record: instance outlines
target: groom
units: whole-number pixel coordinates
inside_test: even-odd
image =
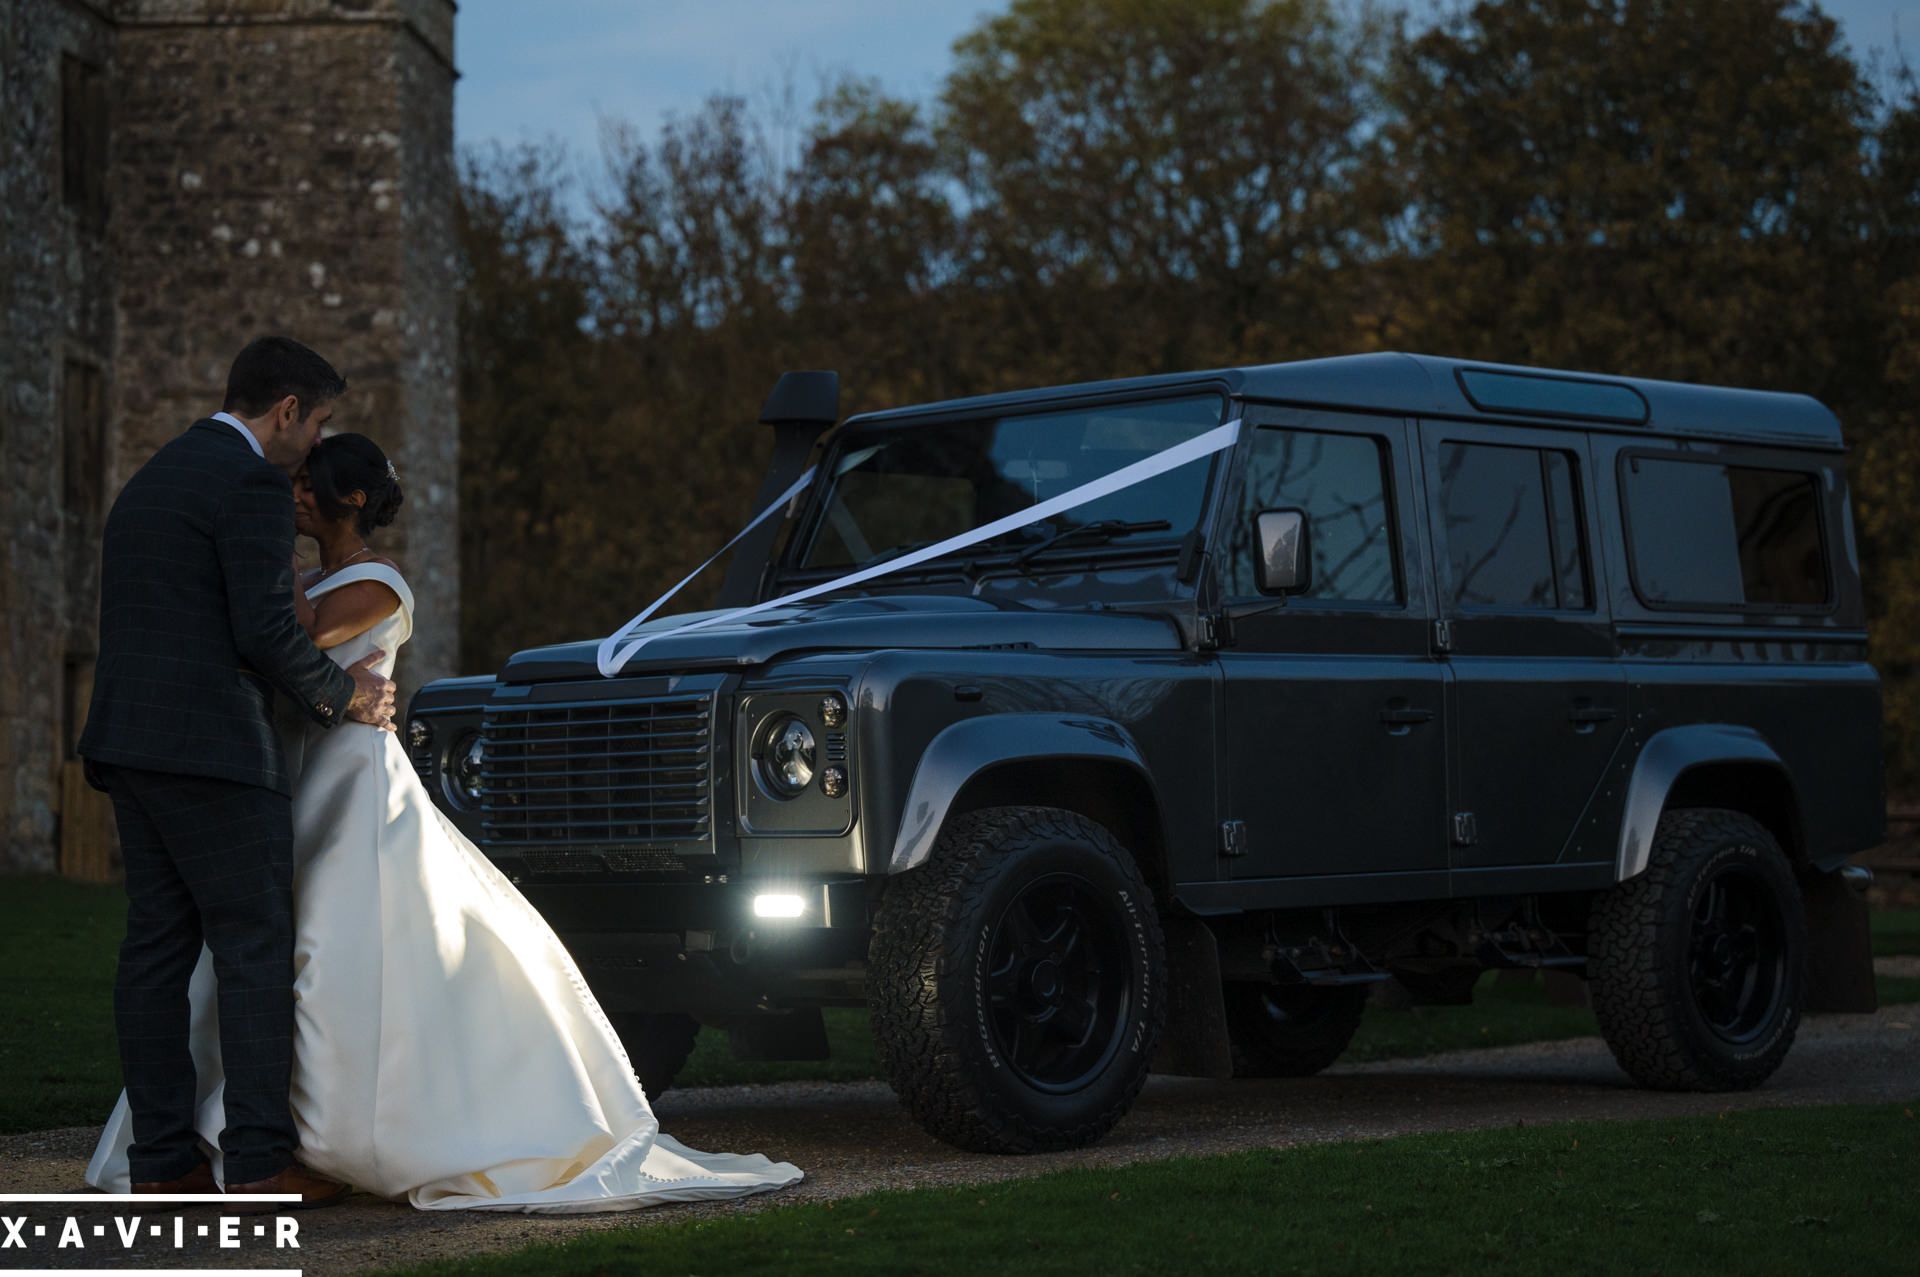
[[[91,781],[113,798],[124,856],[128,912],[115,989],[115,1021],[134,1137],[128,1159],[135,1193],[219,1192],[195,1133],[196,1075],[189,1047],[189,982],[204,941],[216,973],[225,1121],[220,1138],[227,1192],[300,1193],[306,1205],[331,1204],[349,1190],[295,1163],[297,1136],[289,1101],[293,1029],[292,838],[289,779],[271,718],[275,690],[324,728],[350,718],[391,729],[395,686],[368,668],[380,651],[343,670],[312,643],[297,622],[292,597],[293,503],[290,475],[300,467],[346,383],[317,353],[285,337],[264,337],[248,345],[232,364],[223,410],[164,445],[128,482],[111,509],[104,534],[99,655],[88,720],[79,746]]]

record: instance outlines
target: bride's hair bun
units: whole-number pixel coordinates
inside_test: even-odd
[[[307,465],[309,481],[319,510],[331,520],[354,515],[357,530],[362,536],[393,523],[403,502],[403,492],[395,469],[384,453],[371,439],[356,433],[340,433],[321,439],[310,453]],[[356,509],[348,498],[357,490],[366,493],[365,504]]]

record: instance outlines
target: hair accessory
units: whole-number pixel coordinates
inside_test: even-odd
[[[391,480],[398,480],[397,470],[393,462],[389,459],[387,462],[386,471],[387,477]]]

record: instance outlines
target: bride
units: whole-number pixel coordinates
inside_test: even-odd
[[[740,1196],[797,1182],[800,1170],[762,1155],[703,1154],[663,1135],[617,1036],[554,933],[485,857],[437,812],[392,732],[351,722],[326,731],[296,725],[283,729],[294,783],[295,1043],[291,1096],[303,1163],[327,1176],[422,1209],[483,1209],[564,1213],[627,1209],[665,1202]],[[342,667],[381,650],[375,669],[390,678],[396,651],[413,632],[413,597],[402,575],[364,539],[393,520],[402,500],[396,472],[379,448],[362,435],[340,433],[320,441],[295,483],[296,527],[321,545],[321,568],[296,577],[296,608],[309,634]],[[191,986],[192,1050],[200,1088],[196,1127],[221,1178],[222,1085],[213,968],[204,949]],[[127,1192],[131,1119],[124,1092],[100,1138],[86,1181],[108,1191]]]

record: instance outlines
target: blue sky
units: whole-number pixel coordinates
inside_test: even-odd
[[[456,58],[463,75],[456,92],[456,135],[461,144],[561,139],[582,157],[597,155],[598,119],[602,114],[635,123],[649,139],[669,114],[690,114],[714,91],[756,95],[783,81],[791,83],[804,107],[824,80],[844,72],[877,78],[894,94],[930,96],[949,64],[952,41],[1002,5],[981,0],[464,0],[458,13]],[[1856,51],[1891,46],[1897,30],[1911,52],[1920,40],[1920,0],[1825,0],[1824,7],[1840,18]]]

